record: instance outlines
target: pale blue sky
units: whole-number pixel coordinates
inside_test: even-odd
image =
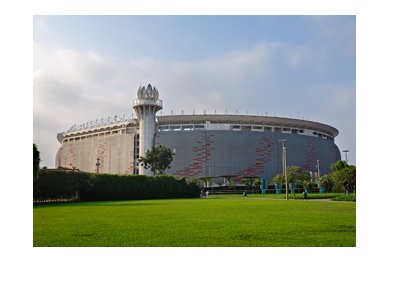
[[[296,117],[314,120],[334,126],[341,134],[335,139],[340,150],[349,149],[348,157],[351,164],[355,164],[356,150],[356,16],[123,16],[35,16],[33,20],[34,60],[34,140],[39,146],[43,160],[42,165],[53,167],[55,154],[59,145],[56,139],[56,133],[67,130],[71,125],[114,115],[132,114],[132,101],[139,85],[150,83],[157,87],[164,102],[163,114],[175,114],[207,111],[220,113],[265,114]]]

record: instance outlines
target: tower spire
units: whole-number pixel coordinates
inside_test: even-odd
[[[150,149],[154,146],[155,133],[156,127],[156,113],[162,109],[162,100],[159,99],[159,93],[157,89],[149,84],[145,87],[146,86],[140,86],[137,93],[137,98],[133,102],[133,108],[137,116],[139,123],[139,156],[145,156],[146,151]],[[150,170],[146,170],[143,166],[139,166],[139,174],[148,175],[152,174]]]

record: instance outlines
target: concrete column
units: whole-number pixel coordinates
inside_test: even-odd
[[[139,135],[139,156],[145,156],[147,150],[150,150],[154,145],[154,141],[156,126],[156,124],[154,108],[142,106],[140,112],[143,115],[139,121],[139,126],[140,130]],[[139,165],[139,174],[146,175],[153,175],[152,171],[149,169],[146,170],[145,168]]]

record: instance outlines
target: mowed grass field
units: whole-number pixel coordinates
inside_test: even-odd
[[[248,197],[232,196],[228,197],[216,196],[204,199],[187,199],[132,201],[76,203],[57,205],[37,206],[33,207],[33,246],[240,246],[356,246],[356,204],[347,202],[284,200],[265,199],[249,195]]]

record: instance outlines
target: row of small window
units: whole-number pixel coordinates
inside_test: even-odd
[[[261,131],[259,132],[265,131],[278,132],[296,134],[304,134],[306,130],[300,129],[284,127],[283,128],[279,127],[264,126],[250,125],[232,125],[230,130],[237,131]],[[205,125],[172,125],[168,126],[160,126],[157,131],[182,131],[203,130],[205,127]],[[313,132],[313,135],[332,141],[334,141],[334,139],[328,135],[317,132]]]
[[[87,135],[78,137],[67,138],[63,140],[63,143],[67,142],[83,140],[84,139],[94,138],[103,136],[107,135],[116,134],[125,134],[125,130],[123,129],[119,130],[117,130],[100,133],[95,134],[91,135]]]
[[[314,137],[315,136],[319,136],[318,137],[326,139],[330,141],[334,141],[335,140],[331,137],[325,134],[324,134],[317,132],[313,132]]]
[[[254,131],[273,131],[277,132],[298,133],[304,133],[304,129],[298,129],[284,128],[264,126],[238,125],[232,125],[232,130],[237,131],[243,130]],[[173,125],[169,126],[160,126],[157,131],[182,131],[201,130],[205,128],[205,125]]]
[[[277,132],[292,133],[296,134],[297,133],[303,134],[305,130],[301,129],[289,128],[285,128],[266,126],[253,126],[241,125],[243,126],[237,125],[233,125],[232,128],[232,130],[237,131],[243,130],[254,131],[266,131]]]
[[[181,131],[181,130],[185,131],[200,130],[204,130],[205,126],[206,125],[171,125],[169,126],[160,126],[158,129],[158,131]]]

